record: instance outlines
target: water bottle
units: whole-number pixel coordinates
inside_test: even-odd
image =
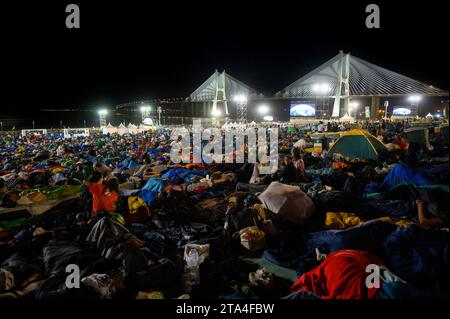
[[[195,284],[199,283],[200,279],[199,266],[199,256],[198,252],[195,248],[191,248],[186,258],[187,269],[190,274],[191,274],[192,278],[192,283]]]
[[[188,270],[190,270],[198,268],[199,264],[198,265],[199,257],[197,250],[195,248],[191,248],[186,258],[186,262]]]

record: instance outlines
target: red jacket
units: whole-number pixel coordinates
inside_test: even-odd
[[[310,271],[302,275],[294,284],[291,288],[292,292],[303,290],[310,291],[324,299],[373,299],[379,288],[367,288],[365,283],[367,276],[372,273],[365,271],[368,264],[384,265],[383,261],[374,255],[364,251],[348,250],[341,250],[329,254],[323,262]]]

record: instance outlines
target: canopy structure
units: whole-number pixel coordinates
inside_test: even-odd
[[[331,157],[336,154],[340,154],[345,157],[352,159],[356,158],[364,160],[378,160],[387,150],[383,143],[375,137],[366,131],[358,129],[356,129],[347,132],[333,144],[328,153]]]

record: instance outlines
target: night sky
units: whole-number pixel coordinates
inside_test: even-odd
[[[290,1],[262,2],[224,1],[225,9],[220,8],[219,2],[184,1],[180,5],[174,1],[143,5],[141,1],[122,1],[112,4],[108,1],[75,1],[38,2],[2,5],[1,17],[2,37],[2,110],[53,108],[95,108],[99,105],[113,106],[120,103],[143,99],[186,97],[217,69],[223,70],[266,95],[270,96],[343,50],[368,61],[448,91],[448,64],[446,24],[447,14],[438,2],[427,1],[423,6],[410,2],[392,4],[378,1],[381,11],[381,30],[365,29],[365,7],[369,2],[329,4],[317,1],[317,6],[308,7],[301,2],[295,5]],[[69,3],[79,4],[81,11],[81,30],[65,29],[65,6]]]

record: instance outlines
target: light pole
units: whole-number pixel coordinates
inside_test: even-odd
[[[0,130],[3,131],[3,122],[0,122]]]
[[[329,110],[329,109],[324,112],[323,111],[325,104],[325,96],[327,96],[330,90],[330,85],[327,83],[316,83],[312,85],[312,90],[316,95],[316,101],[318,96],[319,98],[320,96],[321,106],[321,118],[324,118]],[[326,105],[328,106],[328,102]]]
[[[86,120],[83,121],[84,125],[84,128],[86,128]]]
[[[270,110],[268,106],[266,104],[262,104],[258,106],[258,110],[257,108],[259,114],[264,118],[264,116],[268,114]]]
[[[419,114],[419,103],[422,98],[420,95],[413,95],[408,98],[408,99],[411,103],[411,109],[414,106],[418,107],[417,108],[416,116],[417,115]]]
[[[161,106],[158,106],[157,110],[158,114],[158,123],[161,127],[161,116],[162,110]]]
[[[355,113],[355,118],[357,114],[358,115],[357,109],[359,105],[359,103],[355,101],[351,101],[349,104],[350,114],[349,114],[351,117],[351,111],[353,111],[354,109]]]
[[[100,128],[105,127],[106,127],[106,116],[108,112],[106,109],[102,109],[98,111],[99,118],[99,122]]]
[[[218,119],[216,119],[222,115],[222,112],[217,108],[212,110],[211,114],[213,121],[213,125],[217,125],[218,123]]]
[[[247,100],[248,102],[247,96],[243,94],[240,94],[233,97],[233,101],[236,103],[237,109],[237,118],[238,122],[242,123],[246,123],[247,121]]]
[[[33,119],[32,124],[32,128],[35,129],[35,122]]]
[[[388,109],[389,101],[385,100],[387,101],[384,101],[385,110],[384,113],[385,113],[384,115],[384,119],[387,119]]]
[[[63,126],[63,122],[64,121],[60,120],[60,127],[62,130]]]
[[[151,107],[150,106],[142,105],[140,108],[141,113],[141,117],[142,123],[143,123],[145,119],[149,117],[151,109]]]

